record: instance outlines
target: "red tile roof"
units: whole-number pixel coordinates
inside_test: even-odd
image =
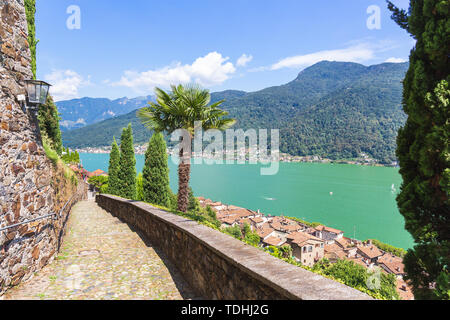
[[[98,169],[93,172],[91,173],[95,176],[98,176],[106,174],[106,172],[102,171],[104,170]]]
[[[289,234],[287,237],[287,239],[291,240],[292,242],[297,244],[301,246],[305,243],[310,240],[316,241],[323,242],[323,240],[304,232],[296,232]]]
[[[264,239],[265,238],[275,231],[275,230],[270,227],[266,227],[264,228],[260,228],[256,229],[256,233],[260,236],[260,238]]]
[[[373,245],[367,245],[369,246],[364,245],[360,245],[362,246],[357,246],[357,249],[364,255],[371,259],[378,257],[382,255],[382,253],[377,247]]]
[[[393,273],[397,275],[402,275],[406,272],[404,270],[404,266],[402,258],[387,253],[382,256],[378,258],[378,264],[383,264]]]
[[[337,234],[343,233],[343,231],[336,229],[321,225],[320,225],[315,228],[318,231],[324,231]]]
[[[286,241],[283,240],[279,238],[274,236],[271,236],[264,240],[263,239],[263,243],[268,245],[275,246],[280,246],[286,242]]]

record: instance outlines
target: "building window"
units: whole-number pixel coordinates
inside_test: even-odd
[[[313,251],[313,247],[311,246],[308,247],[308,252],[312,252]]]

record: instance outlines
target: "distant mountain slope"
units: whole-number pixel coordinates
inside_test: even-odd
[[[398,129],[407,119],[401,108],[402,87],[401,83],[408,68],[408,63],[397,64],[387,63],[368,67],[354,63],[322,61],[302,71],[295,80],[284,85],[267,88],[260,91],[248,93],[230,90],[222,92],[212,93],[212,101],[227,99],[223,106],[237,121],[236,128],[279,128],[281,133],[281,151],[296,155],[318,155],[335,159],[350,158],[355,157],[364,152],[384,162],[395,161],[395,141]],[[63,133],[63,138],[66,145],[73,147],[102,146],[111,144],[112,136],[120,136],[120,129],[132,121],[136,144],[147,142],[150,134],[139,122],[134,112],[77,130]]]
[[[140,97],[132,99],[124,98],[113,100],[102,98],[85,98],[62,101],[56,103],[59,112],[61,116],[61,129],[64,131],[83,127],[87,125],[128,113],[131,111],[145,106],[148,101],[152,99],[152,95],[145,97]]]

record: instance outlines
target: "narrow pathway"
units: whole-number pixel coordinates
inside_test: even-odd
[[[158,252],[144,239],[119,220],[97,206],[93,199],[76,204],[72,210],[67,227],[67,232],[59,255],[53,262],[38,273],[29,281],[7,292],[3,299],[27,300],[34,299],[69,300],[98,299],[166,299],[194,299],[195,297],[178,272],[164,256]]]

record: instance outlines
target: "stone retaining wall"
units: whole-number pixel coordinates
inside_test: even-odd
[[[303,269],[289,264],[227,235],[192,221],[156,208],[144,203],[107,195],[97,195],[96,200],[98,205],[134,228],[150,240],[153,245],[163,251],[166,256],[175,264],[185,279],[200,296],[209,299],[251,299],[259,300],[270,299],[293,299],[310,300],[314,299],[349,300],[362,300],[371,298],[362,292]]]
[[[32,79],[31,56],[27,36],[28,30],[23,0],[0,0],[0,228],[5,227],[40,217],[53,212],[59,212],[66,202],[76,193],[75,201],[86,197],[86,185],[80,181],[77,186],[66,177],[62,165],[54,166],[46,156],[41,142],[36,115],[22,108],[17,99],[17,95],[25,93],[25,80]],[[64,222],[69,211],[69,206],[59,220],[45,219],[0,232],[0,295],[8,288],[28,279],[50,261],[57,251],[64,228]]]

